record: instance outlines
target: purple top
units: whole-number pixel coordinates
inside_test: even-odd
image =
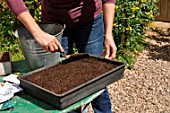
[[[70,24],[72,25],[85,22],[91,20],[97,16],[98,16],[101,11],[102,7],[102,4],[107,3],[115,3],[116,0],[102,0],[102,3],[101,0],[42,0],[42,17],[44,21],[49,22],[54,22]],[[24,0],[6,0],[7,3],[9,7],[15,16],[17,16],[21,14],[23,12],[27,11],[27,9],[23,1]]]

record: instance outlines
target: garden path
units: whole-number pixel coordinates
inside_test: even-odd
[[[143,52],[139,54],[137,61],[134,66],[134,69],[130,70],[126,69],[124,73],[125,77],[117,82],[112,84],[108,87],[111,99],[112,105],[112,109],[113,113],[170,113],[170,31],[167,31],[168,26],[170,29],[170,24],[166,23],[167,24],[160,22],[154,24],[158,27],[161,26],[161,29],[158,30],[153,32],[149,31],[146,32],[146,47]],[[88,112],[89,113],[93,113],[93,112],[90,106]]]

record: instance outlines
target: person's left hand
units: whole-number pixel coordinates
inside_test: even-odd
[[[105,52],[103,53],[105,56],[105,58],[112,59],[114,59],[116,56],[117,48],[113,39],[113,38],[112,34],[108,34],[110,35],[105,35],[105,42],[104,40],[105,46]]]

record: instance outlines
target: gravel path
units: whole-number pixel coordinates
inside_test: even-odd
[[[170,33],[159,31],[161,32],[147,32],[146,35],[147,36],[146,40],[147,44],[146,43],[146,48],[143,52],[139,54],[137,62],[135,64],[135,68],[132,70],[125,69],[125,77],[117,82],[113,84],[112,84],[108,87],[111,99],[112,105],[112,109],[113,113],[170,113]],[[93,113],[93,112],[90,106],[88,112],[89,113]]]

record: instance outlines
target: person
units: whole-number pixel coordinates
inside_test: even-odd
[[[47,23],[58,23],[62,25],[65,23],[66,27],[63,33],[62,39],[62,43],[60,44],[55,37],[45,32],[40,28],[31,15],[28,10],[26,6],[22,0],[6,0],[7,3],[12,12],[25,26],[31,33],[35,39],[46,51],[53,52],[59,51],[62,52],[66,51],[66,54],[73,54],[73,44],[75,43],[79,53],[86,53],[97,56],[104,55],[105,58],[111,59],[115,58],[117,49],[112,34],[113,25],[115,9],[115,0],[42,0],[41,4],[42,6],[42,20]],[[107,87],[102,94],[91,102],[93,109],[95,113],[112,113],[111,108],[111,103]],[[72,111],[72,113],[80,112],[80,109],[76,109],[78,110]]]

